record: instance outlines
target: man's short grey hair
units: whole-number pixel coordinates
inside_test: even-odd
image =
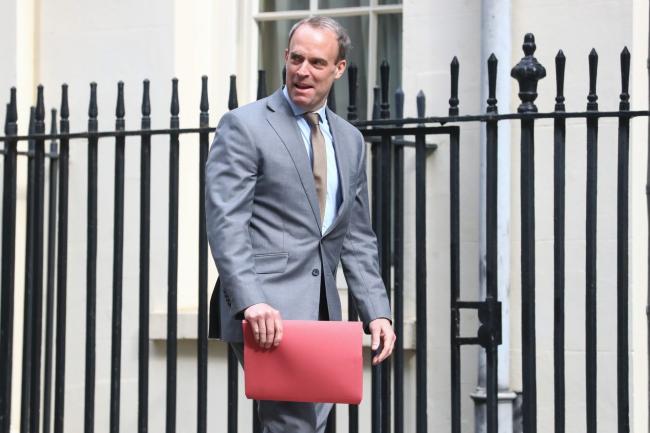
[[[339,48],[338,56],[336,60],[337,62],[346,59],[346,55],[351,47],[351,40],[345,28],[338,22],[332,18],[325,16],[310,16],[299,21],[290,29],[288,40],[288,47],[296,30],[303,25],[308,25],[314,28],[331,30],[336,35]]]

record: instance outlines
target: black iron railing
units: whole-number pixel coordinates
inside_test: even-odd
[[[453,433],[461,432],[461,346],[480,345],[486,352],[487,432],[497,432],[497,348],[501,341],[501,306],[497,293],[497,174],[498,123],[515,120],[521,122],[521,237],[523,432],[534,433],[537,427],[535,292],[535,121],[553,118],[554,184],[554,431],[565,432],[565,228],[566,118],[585,119],[587,135],[585,306],[586,425],[588,433],[596,433],[597,371],[596,344],[596,263],[598,127],[601,118],[618,118],[617,261],[617,370],[618,432],[629,432],[628,310],[629,128],[631,118],[648,118],[648,110],[630,111],[629,94],[630,53],[625,48],[621,54],[621,90],[619,111],[598,111],[596,88],[597,53],[589,54],[589,96],[585,112],[565,112],[564,98],[565,57],[560,50],[555,63],[557,96],[553,112],[537,112],[537,82],[545,76],[545,70],[534,57],[534,36],[526,34],[523,58],[511,71],[519,83],[521,104],[517,113],[498,114],[496,95],[497,58],[488,58],[489,93],[486,114],[460,115],[458,92],[459,62],[455,57],[450,64],[451,94],[447,116],[425,116],[425,95],[417,94],[417,118],[403,118],[404,93],[397,91],[392,119],[388,88],[389,66],[381,65],[381,86],[375,89],[373,120],[357,120],[357,68],[352,64],[348,70],[349,86],[347,118],[359,128],[371,147],[372,223],[378,239],[382,277],[393,300],[394,322],[398,340],[392,360],[372,369],[371,432],[404,432],[404,307],[405,275],[415,271],[416,317],[416,381],[415,428],[418,433],[427,432],[428,376],[427,296],[437,296],[427,284],[426,232],[431,229],[426,216],[426,161],[436,146],[426,143],[429,136],[449,137],[449,227],[450,239],[450,339],[451,361],[450,428]],[[207,432],[207,348],[208,251],[203,204],[205,169],[210,134],[207,77],[203,77],[198,128],[179,128],[178,81],[173,79],[169,129],[151,129],[149,81],[143,83],[141,129],[125,130],[124,85],[118,82],[115,130],[98,132],[96,84],[91,84],[87,132],[70,133],[67,85],[63,85],[58,132],[53,111],[50,133],[45,133],[45,106],[40,85],[28,135],[18,135],[16,93],[12,88],[3,137],[2,253],[0,319],[0,433],[10,433],[12,371],[21,369],[20,433],[50,432],[63,433],[65,383],[68,250],[68,183],[71,140],[88,145],[85,358],[84,433],[94,432],[96,323],[98,165],[97,152],[100,141],[115,140],[110,403],[110,433],[119,433],[120,407],[123,270],[124,238],[125,137],[140,137],[139,337],[138,354],[138,433],[148,432],[149,388],[149,329],[152,136],[169,137],[169,186],[161,192],[169,193],[167,312],[166,433],[176,430],[179,143],[180,134],[199,135],[198,247],[197,432]],[[461,261],[460,256],[460,136],[464,123],[484,122],[486,130],[486,241],[487,287],[485,300],[467,301],[460,298]],[[23,364],[12,366],[15,294],[17,167],[19,159],[28,164],[23,341]],[[227,415],[222,425],[230,433],[238,432],[238,364],[233,352],[228,350]],[[460,310],[477,310],[480,323],[476,336],[460,335]],[[414,222],[405,220],[404,181],[409,175],[415,178]],[[411,223],[415,228],[415,266],[405,263],[404,231]],[[348,407],[348,432],[359,432],[358,407]],[[404,147],[415,147],[415,171],[405,171]],[[238,107],[235,77],[231,77],[228,109]],[[260,71],[257,98],[267,96],[264,73]],[[45,162],[49,163],[48,206],[45,210]],[[54,417],[50,418],[52,370],[54,374]],[[357,318],[352,299],[348,299],[350,321]],[[328,432],[335,432],[335,410],[328,421]],[[18,142],[28,142],[27,151],[18,151]],[[254,415],[253,431],[261,430]],[[333,95],[327,104],[336,111]],[[45,141],[51,140],[49,153],[45,152]],[[45,324],[42,316],[45,289]]]

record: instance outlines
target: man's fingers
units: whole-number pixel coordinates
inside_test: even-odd
[[[376,351],[379,346],[380,340],[380,329],[372,329],[371,332],[371,348],[374,352],[375,349]]]
[[[283,332],[282,321],[278,313],[278,317],[274,319],[275,323],[275,337],[273,343],[274,347],[279,345],[283,335]]]
[[[267,335],[266,322],[263,317],[262,317],[257,320],[257,321],[259,328],[259,342],[258,340],[259,345],[263,347],[266,345],[267,339]]]
[[[382,351],[373,358],[373,365],[377,365],[387,358],[392,353],[396,339],[396,335],[392,332],[384,333],[385,331],[384,329],[381,336],[382,344]]]
[[[267,315],[265,320],[266,330],[266,341],[264,347],[268,349],[273,343],[275,339],[275,335],[276,331],[275,326],[275,320],[271,315]]]

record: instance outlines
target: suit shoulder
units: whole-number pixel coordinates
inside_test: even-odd
[[[222,117],[222,119],[234,118],[243,123],[246,124],[250,122],[259,122],[260,116],[266,113],[267,97],[259,100],[249,103],[225,113]]]
[[[348,121],[334,112],[328,109],[328,117],[331,123],[335,125],[334,127],[339,129],[341,133],[346,135],[350,135],[355,137],[359,143],[363,142],[363,137],[361,133],[358,128],[353,125]]]

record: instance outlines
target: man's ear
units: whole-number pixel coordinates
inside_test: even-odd
[[[335,79],[339,79],[343,74],[345,70],[347,65],[347,61],[345,59],[341,60],[337,63],[336,68]]]
[[[284,53],[284,58],[285,64],[288,60],[289,52],[288,48],[285,48]]]

